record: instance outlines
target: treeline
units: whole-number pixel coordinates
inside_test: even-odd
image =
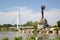
[[[35,29],[37,27],[38,23],[37,21],[31,22],[33,21],[28,21],[24,24],[21,24],[21,26],[33,26]],[[16,27],[18,25],[16,24],[12,25],[14,24],[2,24],[4,25],[0,25],[0,28],[5,27]],[[60,19],[58,22],[57,20],[57,25],[53,25],[53,27],[60,27]],[[20,27],[20,24],[19,25]]]
[[[28,21],[24,24],[21,24],[21,26],[30,26],[37,27],[37,21],[33,22],[32,21]],[[2,24],[4,25],[0,25],[0,28],[5,27],[16,27],[17,25],[18,24],[11,25],[13,24]],[[20,24],[19,25],[20,27]]]
[[[37,28],[38,24],[38,22],[37,21],[31,22],[33,21],[27,21],[26,23],[21,25],[22,26],[34,26],[32,27]],[[14,24],[2,24],[4,25],[0,25],[0,30],[2,27],[5,31],[5,29],[9,29],[9,27],[17,27],[17,24],[12,25]],[[60,19],[58,22],[57,20],[57,25],[53,25],[53,27],[60,27]],[[20,27],[20,24],[19,25]]]
[[[0,25],[0,27],[16,27],[17,25],[18,24],[11,25],[13,24],[2,24],[4,25]]]
[[[17,29],[17,25],[17,24],[12,25],[14,24],[2,24],[4,25],[0,25],[0,31],[10,31],[8,30],[12,31],[16,31]],[[27,21],[26,23],[21,25],[22,26],[34,26],[32,27],[37,28],[37,23],[38,25],[37,21],[33,22],[31,21]],[[12,27],[16,27],[16,28],[10,28]],[[18,26],[20,26],[20,25],[19,23]]]
[[[0,25],[0,32],[11,31],[16,31],[18,29],[11,28],[11,29],[8,27],[16,27],[18,25],[14,24],[15,25],[9,24],[2,24],[4,25]]]

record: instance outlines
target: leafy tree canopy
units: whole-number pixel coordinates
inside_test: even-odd
[[[58,21],[57,22],[57,26],[60,27],[60,20]]]

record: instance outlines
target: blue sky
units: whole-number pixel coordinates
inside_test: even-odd
[[[16,7],[27,7],[33,11],[36,11],[34,12],[39,11],[40,11],[40,8],[42,4],[46,5],[47,9],[46,7],[47,10],[54,8],[58,8],[59,10],[60,6],[59,3],[60,5],[60,0],[0,0],[0,11],[13,11],[11,10],[15,11],[16,9]],[[4,10],[9,8],[13,8],[12,9],[6,10]]]
[[[47,22],[51,25],[55,25],[58,20],[60,20],[60,0],[0,0],[0,15],[1,21],[0,19],[0,24],[11,23],[15,23],[16,25],[16,16],[17,10],[18,8],[21,15],[23,17],[21,18],[22,24],[27,22],[28,21],[35,21],[40,20],[41,16],[41,6],[42,4],[46,6],[45,13],[44,12],[45,18],[49,21]],[[13,21],[12,22],[12,20],[13,20]]]

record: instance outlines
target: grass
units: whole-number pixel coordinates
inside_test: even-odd
[[[9,40],[8,37],[6,37],[1,40]]]
[[[55,37],[57,38],[51,39],[47,39],[50,40],[60,40],[60,36]]]
[[[15,37],[14,40],[23,40],[23,37],[21,36],[17,37]]]
[[[30,37],[28,38],[26,39],[28,40],[35,40],[35,37]]]

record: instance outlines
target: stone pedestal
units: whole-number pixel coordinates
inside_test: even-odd
[[[41,28],[46,28],[48,26],[47,19],[41,18],[38,22],[38,27],[37,27],[39,31]]]

